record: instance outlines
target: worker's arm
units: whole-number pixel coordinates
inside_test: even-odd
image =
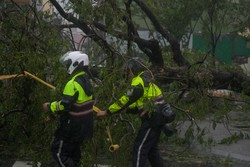
[[[50,103],[47,102],[47,103],[43,105],[45,109],[45,110],[49,110],[53,112],[54,113],[58,113],[60,111],[68,111],[71,107],[76,101],[78,97],[78,91],[76,91],[74,85],[74,81],[69,81],[66,85],[64,89],[63,94],[61,100],[57,101],[54,101]]]
[[[143,88],[141,84],[137,84],[139,85],[133,86],[128,90],[126,94],[119,98],[119,100],[109,106],[108,110],[104,111],[101,111],[97,113],[97,116],[103,116],[109,114],[117,113],[127,108],[132,104],[137,101],[140,97],[142,97],[144,92]]]

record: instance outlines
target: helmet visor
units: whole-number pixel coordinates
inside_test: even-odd
[[[59,60],[60,63],[68,69],[71,64],[72,64],[72,60],[67,58],[69,55],[68,53],[67,53],[63,55]]]

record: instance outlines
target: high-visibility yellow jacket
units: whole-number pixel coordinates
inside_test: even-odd
[[[64,88],[63,93],[61,100],[52,102],[50,105],[50,110],[54,113],[58,113],[60,116],[60,124],[55,133],[56,137],[73,142],[77,142],[81,141],[85,138],[91,138],[93,135],[93,105],[94,101],[92,95],[92,91],[90,82],[87,74],[84,71],[77,73],[69,80]]]
[[[150,81],[144,72],[141,72],[139,75],[133,78],[131,84],[131,88],[127,91],[128,92],[121,97],[120,97],[118,101],[109,106],[108,111],[108,112],[113,113],[118,112],[126,108],[132,109],[136,108],[139,109],[139,113],[143,110],[152,110],[154,106],[155,105],[164,103],[164,101],[161,89],[156,85]]]
[[[52,102],[50,106],[50,110],[55,113],[56,112],[64,111],[66,110],[70,112],[70,114],[83,114],[87,112],[91,112],[92,108],[93,103],[92,98],[92,92],[90,84],[88,80],[85,75],[86,75],[85,72],[80,72],[75,75],[69,80],[64,88],[63,92],[63,96],[61,100]]]

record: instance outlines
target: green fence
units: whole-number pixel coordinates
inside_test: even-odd
[[[237,62],[241,64],[248,63],[246,58],[250,57],[250,41],[247,41],[245,38],[238,35],[222,35],[218,41],[216,48],[215,55],[218,58],[223,62],[227,64],[231,64],[235,60],[245,60],[246,62],[243,61],[239,62]],[[210,50],[211,48],[208,43],[201,35],[202,34],[194,34],[193,37],[193,48],[191,48],[198,51],[202,51],[206,52]]]

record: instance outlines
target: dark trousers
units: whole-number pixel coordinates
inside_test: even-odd
[[[67,142],[63,140],[59,139],[54,139],[51,150],[52,152],[53,157],[56,161],[60,167],[78,167],[79,162],[81,157],[81,152],[80,148],[81,144],[80,142]]]
[[[133,158],[133,167],[145,167],[146,165],[147,160],[149,160],[151,167],[164,167],[164,163],[159,153],[158,145],[159,139],[161,132],[161,127],[159,126],[151,128],[147,128],[142,126],[139,131],[134,143]]]

